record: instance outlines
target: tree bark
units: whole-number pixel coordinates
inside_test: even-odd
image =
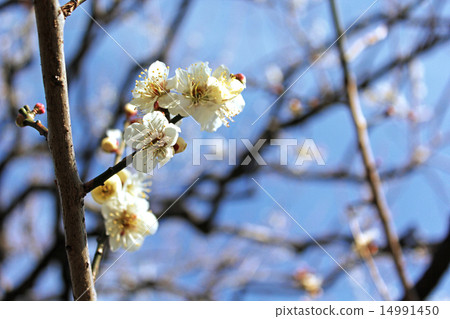
[[[57,0],[37,0],[35,4],[35,8],[42,70],[47,106],[48,127],[49,131],[48,142],[54,164],[56,179],[63,211],[63,219],[66,244],[65,246],[70,270],[73,295],[75,300],[95,300],[96,296],[89,258],[84,215],[84,198],[83,185],[78,174],[73,146],[69,109],[68,89],[63,44],[63,38],[64,16]]]

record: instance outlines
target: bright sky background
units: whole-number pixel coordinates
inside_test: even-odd
[[[296,34],[286,32],[286,27],[301,26],[316,46],[335,37],[327,0],[294,1],[299,5],[295,15],[287,15],[284,6],[288,1],[272,1],[276,5],[268,5],[266,1],[222,0],[197,0],[190,9],[166,63],[171,66],[171,77],[176,67],[186,67],[193,62],[208,61],[213,69],[224,63],[234,73],[244,73],[248,79],[248,87],[244,94],[246,107],[229,128],[223,127],[213,134],[201,133],[191,119],[183,120],[183,136],[190,146],[155,175],[151,196],[162,194],[180,195],[205,166],[221,171],[229,169],[226,162],[207,162],[201,167],[192,167],[192,139],[206,136],[227,139],[239,138],[255,139],[269,121],[268,113],[252,124],[278,97],[256,87],[267,84],[266,73],[277,68],[283,69],[307,51],[296,42]],[[337,231],[350,235],[346,210],[347,204],[368,197],[368,188],[345,182],[307,182],[282,178],[266,166],[256,176],[245,177],[232,185],[234,190],[253,188],[257,191],[251,198],[227,203],[221,208],[219,222],[224,225],[249,226],[291,238],[308,239],[308,235],[261,189],[254,184],[253,177],[313,238]],[[107,27],[109,35],[99,34],[95,50],[89,53],[88,62],[83,70],[86,78],[71,85],[71,101],[75,143],[79,146],[92,141],[91,136],[102,132],[108,110],[114,102],[130,64],[147,56],[162,40],[161,24],[166,25],[173,17],[177,1],[154,0],[124,20]],[[276,283],[303,266],[312,269],[318,274],[326,274],[337,266],[321,249],[312,249],[298,257],[290,252],[266,247],[248,247],[227,235],[212,235],[206,238],[181,222],[163,217],[157,235],[147,238],[143,248],[136,253],[126,253],[99,282],[99,287],[116,282],[121,271],[133,271],[139,276],[158,276],[192,254],[204,256],[205,262],[236,247],[249,255],[239,269],[244,276],[256,271],[260,280]],[[397,231],[401,234],[411,227],[419,228],[418,235],[427,240],[439,240],[447,233],[449,217],[449,148],[443,148],[433,155],[429,162],[416,173],[384,184]],[[322,173],[337,168],[351,168],[354,173],[362,172],[361,159],[355,151],[354,132],[348,110],[342,105],[335,105],[303,126],[292,129],[283,137],[296,139],[301,143],[307,138],[313,139],[325,158],[326,166],[310,164],[304,168]],[[411,142],[410,127],[404,120],[393,118],[371,131],[373,149],[382,171],[404,164],[410,155]],[[427,87],[419,106],[432,113],[450,74],[448,60],[450,46],[446,44],[420,58],[416,63],[418,70],[423,70],[423,82]],[[356,74],[365,75],[400,52],[406,52],[411,45],[412,29],[396,28],[386,39],[365,51],[350,64]],[[307,99],[318,94],[320,83],[319,68],[336,88],[342,76],[336,67],[337,51],[334,46],[318,62],[314,68],[304,74],[286,94],[289,98],[297,96]],[[368,300],[367,296],[344,273],[333,286],[325,291],[319,300]],[[44,101],[39,61],[35,60],[23,75],[20,97],[25,101]],[[84,11],[78,8],[66,22],[65,47],[68,60],[79,43],[79,36],[89,18]],[[338,2],[344,26],[350,26],[374,1],[342,0]],[[248,300],[301,300],[308,297],[297,291],[265,292],[267,287],[258,291],[254,288],[244,296]],[[19,282],[30,265],[31,257],[20,251],[9,265],[5,266],[5,275],[13,282]],[[398,298],[401,291],[391,260],[380,258],[378,264],[385,281],[394,287],[393,296]],[[42,205],[39,216],[33,222],[39,223],[43,244],[49,237],[46,233],[53,203],[47,200]],[[379,297],[364,266],[351,268],[350,274],[373,295]],[[81,124],[85,115],[77,112],[79,103],[86,103],[99,115],[90,132]],[[422,274],[425,261],[411,254],[407,258],[408,271],[413,281]],[[429,299],[435,300],[449,299],[450,277],[448,273]],[[58,288],[59,274],[50,268],[40,280],[42,289]],[[22,185],[5,186],[20,172],[18,168],[11,168],[8,179],[3,181],[1,198],[7,198]],[[205,272],[194,271],[179,280],[186,287],[195,286]],[[99,161],[90,174],[91,178],[111,164],[112,157],[99,154]],[[330,255],[341,261],[349,252],[338,244],[325,247]],[[176,296],[147,292],[136,295],[137,299],[172,299]],[[367,17],[389,7],[389,1],[379,0],[362,18]],[[361,93],[364,112],[369,118],[378,111]],[[24,12],[19,9],[6,16],[3,25],[19,21]],[[418,144],[425,144],[434,131],[422,130],[417,139]],[[269,147],[263,157],[267,160],[276,158],[279,148]],[[51,179],[52,169],[44,160],[41,178]],[[226,300],[234,298],[232,291],[224,288],[216,298]],[[375,84],[380,87],[393,85],[393,77],[383,77]],[[200,215],[206,209],[193,201],[190,207]],[[411,93],[406,84],[400,84],[402,94],[408,97]],[[430,12],[430,4],[423,4],[417,14]],[[100,295],[99,299],[116,299],[117,295]],[[448,15],[450,8],[448,2],[440,11]],[[450,123],[447,116],[442,126],[444,132]],[[92,257],[95,248],[95,240],[89,243]],[[291,149],[289,162],[293,164],[295,150]],[[290,116],[287,109],[280,113],[285,119]],[[30,130],[30,143],[38,139]],[[347,42],[350,47],[356,38],[349,38]],[[111,255],[109,263],[121,254]],[[367,209],[364,216],[375,216]],[[242,150],[245,146],[238,141],[238,148]],[[82,8],[89,10],[89,0]],[[433,5],[438,1],[425,1]],[[129,83],[130,91],[135,83]],[[438,165],[447,169],[435,169]],[[126,54],[115,41],[125,49]],[[31,76],[35,81],[27,81]]]

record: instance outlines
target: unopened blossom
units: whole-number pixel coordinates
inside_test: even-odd
[[[187,144],[183,138],[182,137],[178,137],[178,139],[175,145],[174,144],[174,149],[176,154],[179,153],[183,153],[187,146]]]
[[[212,132],[217,130],[223,124],[228,125],[228,120],[232,120],[232,117],[240,113],[244,107],[245,103],[241,93],[245,87],[245,81],[231,74],[225,66],[221,66],[212,73],[207,63],[199,62],[191,65],[187,70],[177,69],[175,77],[175,89],[179,94],[170,93],[173,101],[166,105],[172,115],[191,116],[201,125],[201,129]]]
[[[45,112],[45,106],[41,103],[36,103],[34,107],[34,112],[35,110],[36,114],[44,114]]]
[[[106,134],[107,136],[101,140],[101,149],[105,152],[110,153],[114,153],[118,151],[120,143],[120,141],[122,137],[122,133],[120,130],[116,129],[111,129],[113,130],[108,130]]]
[[[166,164],[173,156],[175,152],[173,146],[177,141],[180,129],[177,125],[168,122],[168,121],[162,112],[156,111],[143,116],[142,123],[134,123],[125,129],[125,138],[126,144],[130,146],[137,151],[133,158],[133,167],[140,172],[148,173],[152,171],[159,162],[160,167]]]
[[[152,63],[148,69],[139,76],[143,80],[136,81],[136,85],[133,91],[132,90],[133,97],[131,104],[135,106],[144,114],[153,111],[155,102],[160,101],[160,108],[171,102],[171,98],[167,93],[170,91],[173,81],[168,79],[169,69],[163,62],[157,61]]]
[[[130,103],[126,103],[124,107],[124,111],[126,115],[128,118],[136,115],[137,114],[137,110],[136,106]]]
[[[122,192],[105,202],[102,206],[102,215],[105,221],[106,234],[109,236],[109,243],[112,251],[117,251],[120,247],[132,251],[137,250],[143,243],[145,236],[152,235],[157,231],[158,225],[157,219],[149,209],[149,204],[145,199],[133,196],[126,192]]]
[[[114,175],[104,182],[104,185],[99,186],[92,190],[91,194],[93,198],[97,203],[102,204],[109,199],[117,195],[122,189],[122,184],[120,179],[118,175]]]

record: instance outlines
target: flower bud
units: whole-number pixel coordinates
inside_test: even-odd
[[[292,115],[297,116],[301,114],[303,108],[300,100],[298,99],[292,99],[289,104],[289,108],[292,114]]]
[[[105,181],[104,185],[96,187],[94,190],[92,190],[91,194],[93,198],[97,203],[102,204],[122,190],[122,183],[120,178],[118,175],[114,175]]]
[[[16,118],[15,122],[18,127],[24,127],[24,125],[25,117],[21,114],[19,113]]]
[[[119,147],[119,142],[118,140],[111,137],[105,137],[104,139],[103,137],[101,144],[101,148],[104,152],[111,153],[115,153],[118,151]]]
[[[243,84],[245,85],[246,83],[246,79],[245,75],[241,74],[243,73],[237,73],[239,74],[234,74],[234,77],[238,80]]]
[[[186,149],[187,145],[187,144],[182,137],[178,137],[176,144],[173,146],[176,154],[179,153],[183,152]]]
[[[294,275],[294,279],[302,289],[303,289],[313,297],[319,295],[322,291],[322,284],[323,280],[313,273],[306,269],[298,269]]]
[[[37,103],[34,107],[34,112],[35,110],[36,114],[44,114],[45,112],[45,106],[41,103]]]
[[[124,111],[126,115],[128,118],[136,115],[137,113],[137,111],[136,106],[135,106],[130,103],[126,103],[124,107]]]

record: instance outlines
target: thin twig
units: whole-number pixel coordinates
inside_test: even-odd
[[[97,246],[95,254],[93,259],[92,266],[92,272],[94,281],[94,283],[96,279],[99,272],[101,261],[104,255],[104,252],[106,248],[106,244],[107,238],[106,234],[103,232],[97,239]]]
[[[25,120],[23,123],[24,126],[28,126],[33,128],[37,130],[42,137],[43,135],[46,139],[47,141],[48,135],[48,129],[43,125],[41,121],[37,120],[38,121],[29,121]]]
[[[91,180],[83,184],[84,191],[84,195],[88,194],[90,192],[97,187],[103,185],[105,181],[109,179],[111,177],[125,168],[128,164],[132,162],[133,158],[133,156],[139,151],[136,151],[131,154],[122,159],[122,160],[115,165],[111,167],[110,167],[101,174]]]
[[[86,1],[87,0],[71,0],[62,6],[61,7],[61,11],[63,12],[64,18],[66,18],[71,15],[74,10],[80,5]]]
[[[169,122],[175,124],[182,119],[183,119],[183,116],[179,115],[176,115],[176,116],[172,118]]]
[[[107,236],[105,230],[103,230],[101,235],[98,236],[97,241],[97,246],[95,254],[93,259],[92,266],[93,277],[95,283],[100,268],[101,262],[104,256],[104,252],[107,247],[106,242],[107,244]],[[114,163],[116,166],[120,161],[120,160],[125,148],[125,141],[122,139],[118,150],[115,156]],[[124,123],[124,132],[130,123],[128,118]]]
[[[380,295],[384,300],[391,301],[390,295],[386,285],[383,279],[380,274],[373,257],[367,245],[359,246],[357,240],[363,236],[358,223],[354,216],[350,215],[350,227],[354,240],[356,251],[364,261],[369,270],[369,272],[377,290]]]
[[[396,268],[398,274],[406,294],[409,300],[418,300],[406,275],[401,247],[398,241],[398,238],[391,221],[391,216],[382,187],[381,182],[376,166],[367,130],[367,123],[362,111],[359,101],[358,91],[355,79],[348,66],[344,49],[344,39],[340,20],[334,0],[330,0],[331,9],[338,39],[337,43],[340,57],[341,64],[344,74],[344,79],[348,101],[358,140],[358,144],[362,157],[366,173],[367,182],[369,183],[373,198],[373,202],[375,206],[383,226],[384,231]]]

